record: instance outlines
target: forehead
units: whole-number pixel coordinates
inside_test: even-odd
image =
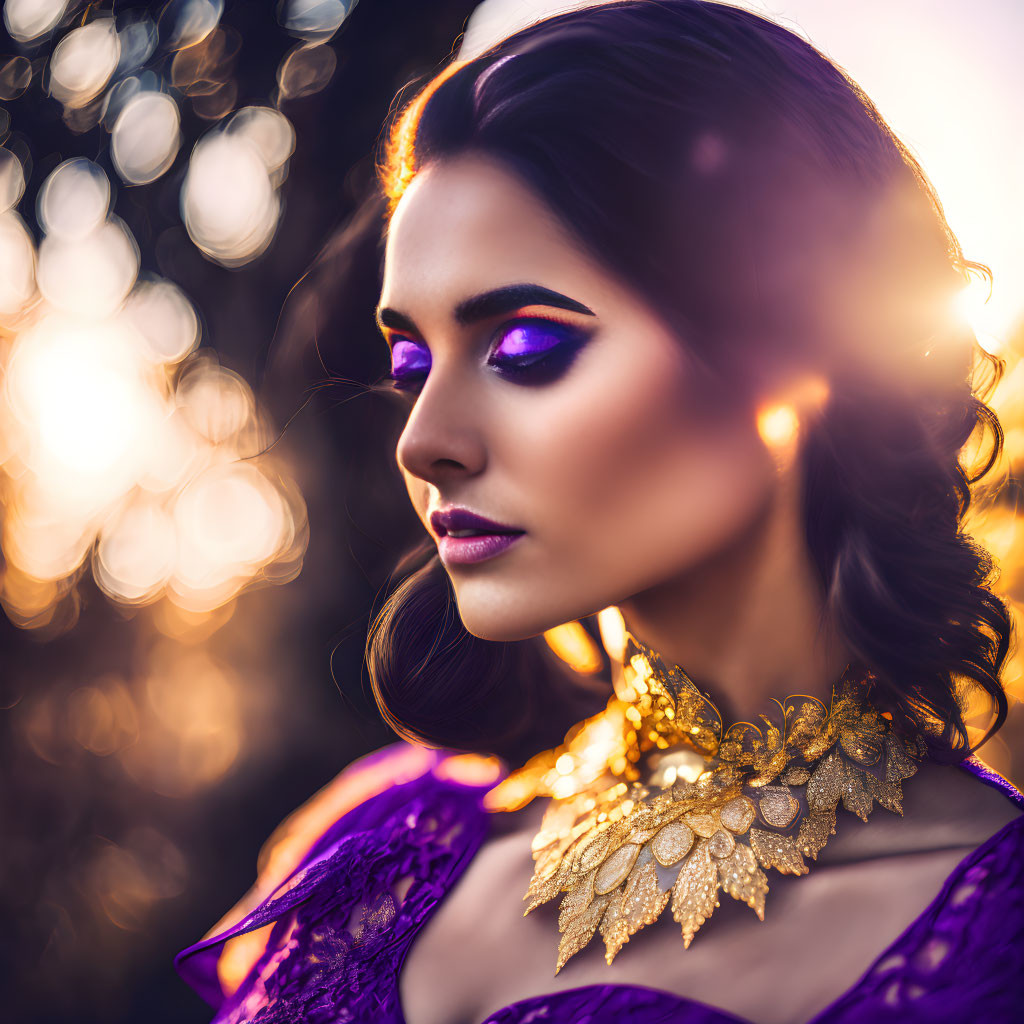
[[[471,153],[432,164],[418,174],[400,200],[388,228],[381,304],[412,312],[511,282],[540,281],[553,287],[567,286],[600,272],[550,208],[518,176],[495,159]]]

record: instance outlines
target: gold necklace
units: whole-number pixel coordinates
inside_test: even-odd
[[[540,795],[552,798],[532,846],[535,865],[525,915],[563,893],[559,916],[560,939],[555,974],[599,932],[609,965],[632,934],[657,920],[669,903],[686,947],[719,904],[719,890],[751,907],[762,921],[768,883],[765,870],[802,876],[835,831],[838,804],[866,821],[874,803],[902,815],[902,781],[913,775],[927,748],[921,735],[897,735],[889,715],[874,708],[867,698],[875,676],[848,666],[834,686],[829,708],[811,696],[791,695],[759,726],[741,721],[725,729],[719,711],[678,665],[669,669],[658,654],[627,631],[623,670],[605,710],[570,729],[562,745],[537,755],[488,793],[485,802],[490,810],[514,810]]]

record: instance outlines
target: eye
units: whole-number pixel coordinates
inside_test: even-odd
[[[395,338],[391,348],[392,367],[388,378],[396,390],[415,390],[422,382],[430,368],[431,362],[430,352],[424,346],[406,338]]]
[[[539,384],[553,381],[566,371],[591,333],[566,323],[537,317],[516,319],[505,324],[493,336],[500,341],[488,357],[488,364],[499,370],[502,375],[514,381],[527,384]]]

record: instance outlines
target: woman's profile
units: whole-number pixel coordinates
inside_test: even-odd
[[[973,755],[964,719],[971,693],[989,698],[994,732],[1008,712],[1000,674],[1015,635],[1007,607],[992,591],[993,561],[962,529],[972,487],[998,463],[1003,430],[985,399],[1003,369],[954,313],[954,299],[972,272],[922,171],[859,87],[805,40],[747,11],[703,0],[624,0],[549,18],[441,71],[394,118],[379,168],[386,213],[378,317],[405,423],[394,455],[427,536],[371,625],[366,664],[381,711],[403,740],[348,767],[317,803],[292,820],[249,898],[176,962],[183,976],[217,1008],[216,1021],[524,1024],[528,1021],[747,1023],[1018,1020],[1024,968],[1024,796]],[[605,658],[589,675],[555,656],[544,635],[567,623]]]

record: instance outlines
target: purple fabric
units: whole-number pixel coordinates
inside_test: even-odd
[[[414,938],[471,861],[488,833],[489,816],[480,803],[486,787],[466,786],[428,772],[416,779],[389,787],[339,818],[319,839],[287,882],[236,926],[180,952],[175,962],[180,974],[217,1009],[214,1024],[403,1024],[397,978]],[[967,1024],[1011,1024],[1024,1016],[1024,815],[1017,817],[960,862],[930,905],[881,955],[857,983],[807,1024]],[[750,1024],[719,1009],[666,992],[631,985],[593,985],[513,1003],[481,1024],[526,1024],[533,1021],[597,1024]],[[224,997],[216,978],[216,960],[224,940],[275,921],[265,952],[233,996]],[[1024,809],[1024,795],[973,757],[961,765]],[[396,743],[371,760],[376,765],[405,745]]]

